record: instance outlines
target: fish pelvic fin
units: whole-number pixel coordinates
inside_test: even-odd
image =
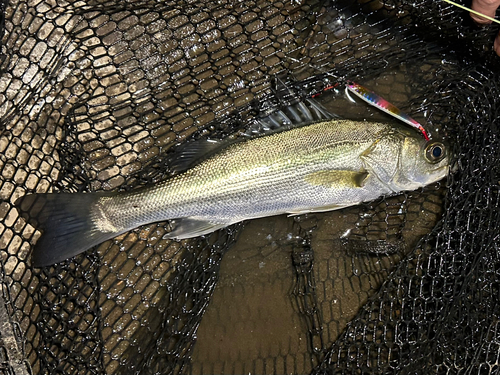
[[[165,238],[184,239],[196,237],[207,234],[211,233],[217,230],[226,227],[232,223],[216,223],[201,219],[198,219],[190,217],[186,217],[173,220],[174,228],[171,232],[167,233],[164,237]]]
[[[107,231],[99,227],[93,212],[100,197],[109,195],[109,193],[49,193],[45,194],[29,194],[18,199],[15,204],[23,217],[36,228],[42,230],[42,235],[34,247],[32,255],[32,264],[36,267],[48,266],[57,263],[81,253],[96,245],[120,234],[115,231]]]

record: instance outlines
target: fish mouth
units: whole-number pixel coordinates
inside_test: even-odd
[[[450,172],[452,172],[452,166],[450,165],[446,165],[441,167],[440,167],[435,170],[435,172],[439,174],[443,178],[447,177]]]
[[[433,183],[441,180],[447,177],[451,171],[451,166],[449,165],[445,165],[434,169],[430,172],[429,178],[425,184]]]

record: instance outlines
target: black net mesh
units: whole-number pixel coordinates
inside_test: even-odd
[[[498,58],[491,50],[496,27],[477,28],[467,13],[440,1],[227,1],[33,1],[15,0],[0,5],[1,66],[0,100],[0,374],[150,374],[187,373],[324,374],[488,374],[498,372],[500,341],[497,325],[500,317],[498,240],[500,172]],[[158,222],[126,233],[66,262],[42,269],[30,266],[30,248],[41,234],[20,217],[12,202],[29,192],[123,190],[157,182],[172,175],[168,162],[183,143],[207,135],[221,139],[248,127],[254,119],[287,105],[288,101],[313,96],[331,111],[348,118],[385,117],[361,104],[347,104],[342,91],[324,89],[347,79],[361,83],[396,104],[453,145],[457,171],[439,184],[343,210],[288,218],[283,216],[255,220],[227,228],[207,236],[178,242],[162,238],[171,224]],[[280,93],[276,81],[285,82],[287,96]]]

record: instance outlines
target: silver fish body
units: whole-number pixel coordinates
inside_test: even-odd
[[[321,122],[231,144],[185,172],[155,185],[124,193],[43,194],[41,213],[61,223],[76,212],[77,218],[71,219],[75,227],[66,227],[64,236],[61,229],[53,230],[54,224],[45,225],[45,233],[35,249],[34,258],[37,265],[50,264],[81,252],[105,240],[145,224],[170,219],[175,220],[176,228],[166,236],[180,239],[202,235],[243,220],[282,214],[298,214],[315,211],[327,211],[358,204],[387,194],[416,189],[446,177],[449,161],[442,143],[427,143],[417,136],[387,124],[334,119]],[[28,195],[23,203],[29,204],[31,200]],[[80,221],[86,221],[82,227],[76,227]]]
[[[322,211],[354,205],[377,198],[382,195],[407,190],[413,190],[442,178],[447,174],[447,160],[431,165],[423,157],[419,158],[422,140],[407,135],[385,124],[342,120],[332,120],[234,144],[186,172],[160,184],[133,192],[100,199],[98,211],[102,216],[97,219],[103,227],[112,226],[118,231],[125,231],[147,223],[169,219],[189,218],[193,220],[208,222],[216,226],[226,226],[243,220],[286,213],[295,214],[313,211]],[[421,179],[405,179],[409,171],[402,170],[407,164],[403,158],[419,159],[427,165]],[[177,238],[189,238],[202,233],[184,233],[180,227],[170,235]],[[407,155],[414,150],[414,155]]]

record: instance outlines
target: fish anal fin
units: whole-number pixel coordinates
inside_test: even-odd
[[[331,204],[333,205],[328,205],[324,206],[301,210],[287,212],[289,217],[290,216],[295,216],[309,213],[322,212],[332,211],[335,210],[340,209],[351,206],[351,204],[340,205],[338,204]]]
[[[216,223],[208,221],[201,219],[199,219],[188,217],[173,220],[174,228],[171,232],[167,233],[164,237],[166,238],[183,239],[192,238],[211,233],[217,230],[225,227],[231,224],[229,223]]]
[[[359,188],[364,186],[369,174],[366,170],[359,171],[337,170],[324,170],[322,171],[312,172],[305,177],[306,182],[312,185],[318,186],[333,187],[346,187]]]

